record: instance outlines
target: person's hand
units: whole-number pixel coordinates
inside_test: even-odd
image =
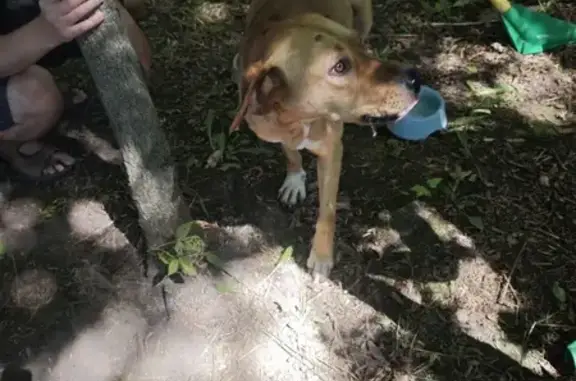
[[[105,0],[39,0],[42,17],[53,27],[58,36],[64,43],[82,35],[100,24],[104,19],[104,15],[102,11],[98,9]]]

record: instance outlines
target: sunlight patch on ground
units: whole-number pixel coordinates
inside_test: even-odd
[[[475,249],[472,239],[466,235],[455,226],[450,223],[434,210],[426,207],[421,204],[417,203],[417,209],[416,211],[418,216],[428,223],[429,226],[440,240],[445,243],[450,242],[456,242],[460,247],[471,250]]]
[[[519,301],[514,300],[512,293],[503,291],[506,283],[504,279],[493,271],[487,262],[478,256],[477,258],[462,260],[459,265],[459,271],[457,293],[454,298],[459,307],[455,314],[456,319],[463,331],[480,342],[490,345],[526,368],[537,374],[542,374],[542,367],[553,369],[545,358],[545,354],[535,350],[523,351],[521,346],[510,341],[498,323],[499,315],[504,312],[513,312],[523,308]],[[500,295],[499,300],[494,300],[493,295]],[[482,274],[480,278],[477,274]]]
[[[375,251],[386,261],[387,256],[398,254],[397,247],[405,247],[399,255],[388,259],[387,266],[391,268],[382,269],[377,267],[375,272],[365,274],[370,278],[394,288],[402,295],[418,305],[428,308],[448,311],[454,309],[452,317],[464,334],[490,346],[524,367],[537,374],[542,374],[544,367],[549,374],[551,367],[542,353],[535,351],[526,352],[523,359],[521,346],[510,341],[500,326],[499,321],[501,313],[513,313],[523,307],[512,290],[507,287],[506,278],[494,270],[476,247],[472,239],[447,220],[434,209],[421,202],[414,202],[392,214],[391,226],[386,228],[372,228],[363,236],[370,242],[363,245],[363,249]],[[424,263],[427,259],[420,256],[433,256],[432,261],[440,261],[434,265],[442,267],[443,256],[437,254],[443,245],[446,257],[454,256],[457,264],[454,274],[445,281],[420,281],[416,279],[407,279],[384,274],[394,274],[392,268],[403,265],[393,261],[403,261],[407,260],[411,263]],[[418,219],[431,229],[435,238],[425,238],[425,228]],[[410,247],[415,239],[420,242],[420,246]],[[399,230],[406,234],[400,237]]]
[[[41,217],[42,213],[42,205],[38,200],[25,198],[20,198],[4,205],[0,205],[0,241],[4,245],[4,249],[8,252],[18,252],[25,253],[36,245],[37,235],[33,229]]]
[[[574,121],[574,114],[569,107],[571,94],[574,84],[570,70],[565,70],[548,54],[529,56],[520,56],[510,49],[498,44],[487,46],[458,41],[451,38],[444,38],[441,43],[442,51],[433,57],[423,57],[423,66],[442,74],[442,78],[437,87],[447,100],[459,105],[465,100],[471,101],[474,95],[478,97],[475,102],[481,103],[488,97],[501,100],[506,106],[511,108],[527,119],[533,121],[545,122],[560,126]],[[471,87],[475,83],[479,83],[483,88],[483,92],[478,92]],[[538,85],[533,84],[537,79]]]
[[[111,277],[103,273],[100,277],[110,283],[94,292],[109,295],[109,301],[97,320],[85,328],[71,315],[71,324],[78,327],[70,342],[56,353],[47,348],[28,364],[35,376],[46,381],[57,380],[62,381],[82,379],[87,381],[142,380],[168,381],[207,380],[275,380],[279,381],[350,380],[349,362],[334,352],[333,348],[341,344],[340,333],[348,331],[375,317],[375,311],[330,282],[313,283],[310,276],[290,259],[277,263],[282,247],[268,247],[245,257],[239,257],[227,263],[227,270],[232,276],[203,274],[188,279],[184,285],[167,284],[167,300],[170,316],[168,320],[159,289],[150,287],[150,280],[141,277],[138,267],[133,263],[125,263],[126,269]],[[94,201],[83,200],[71,206],[68,218],[76,239],[87,239],[91,233],[112,235],[113,226],[91,225],[94,221],[104,221],[102,205]],[[221,232],[233,238],[216,240],[218,245],[224,245],[218,252],[238,253],[252,250],[255,241],[262,240],[262,232],[250,225],[221,228]],[[84,272],[75,272],[79,284],[84,285],[95,282]],[[92,273],[99,271],[99,266],[90,267]]]
[[[82,330],[55,358],[47,354],[47,357],[41,356],[36,363],[32,362],[30,367],[35,375],[34,379],[41,379],[45,381],[75,381],[80,379],[87,381],[100,381],[115,380],[122,376],[125,368],[138,352],[147,329],[146,321],[140,311],[127,303],[111,303],[105,310],[100,319],[92,326]],[[46,361],[51,365],[47,367]]]
[[[52,353],[48,350],[29,365],[45,381],[62,380],[113,381],[120,378],[126,381],[155,380],[159,381],[212,380],[275,380],[279,381],[352,380],[352,370],[367,366],[387,374],[391,368],[381,365],[393,362],[394,347],[389,355],[373,345],[371,335],[385,331],[391,333],[397,342],[408,341],[411,345],[403,350],[411,351],[417,336],[405,329],[402,320],[395,322],[354,297],[332,282],[313,283],[309,275],[290,259],[278,263],[283,248],[267,246],[260,230],[249,225],[219,228],[229,238],[215,237],[215,252],[233,254],[226,266],[227,274],[214,275],[202,274],[187,280],[184,285],[166,285],[169,316],[167,320],[159,288],[150,288],[149,280],[142,278],[135,263],[126,263],[126,268],[113,277],[100,277],[109,283],[98,292],[110,293],[110,300],[95,323],[80,329],[60,352]],[[518,345],[510,343],[498,326],[498,312],[511,310],[512,301],[499,304],[490,298],[502,284],[502,280],[479,255],[469,257],[467,253],[459,262],[456,278],[443,282],[396,281],[390,277],[376,276],[418,305],[434,304],[456,309],[454,317],[464,333],[495,348],[516,361],[520,361]],[[101,204],[90,200],[82,200],[71,206],[68,220],[76,239],[87,239],[91,232],[97,235],[117,234]],[[417,219],[424,220],[420,225],[429,225],[442,244],[463,242],[468,253],[474,246],[470,239],[431,208],[422,203],[414,203],[412,227]],[[541,353],[530,353],[522,365],[537,373],[544,360]],[[406,373],[396,372],[395,379],[400,380],[428,373],[425,363]],[[395,247],[405,245],[397,230],[386,236],[393,239]],[[78,284],[94,284],[84,272],[76,272]],[[412,256],[425,255],[412,249]],[[254,242],[260,242],[261,248],[257,251]],[[92,266],[91,273],[99,271],[97,266]],[[426,344],[418,342],[418,347],[425,348]],[[417,228],[413,233],[421,236]]]
[[[186,370],[195,379],[206,379],[207,374],[214,374],[215,379],[240,380],[306,380],[339,379],[343,371],[333,360],[328,346],[320,340],[314,319],[316,312],[311,301],[314,297],[306,287],[306,275],[296,265],[288,263],[283,264],[275,270],[263,265],[261,260],[251,258],[238,261],[231,271],[233,278],[224,275],[218,279],[199,277],[188,286],[196,291],[182,289],[171,295],[175,311],[171,321],[164,329],[160,329],[147,347],[151,349],[148,355],[154,358],[158,356],[163,359],[161,367],[150,360],[140,361],[130,379],[141,379],[144,374],[164,379],[178,378],[182,369],[177,370],[167,365],[174,352],[185,353],[194,358],[194,366]],[[166,336],[188,336],[187,344],[181,343],[179,351],[172,351],[170,340]],[[279,250],[265,254],[273,258],[279,256]]]
[[[382,282],[392,287],[396,288],[398,292],[409,299],[413,302],[422,305],[422,296],[419,287],[419,283],[411,280],[407,280],[403,281],[401,285],[398,285],[395,279],[387,276],[379,275],[368,273],[367,276],[371,279]]]
[[[206,23],[210,24],[215,23],[222,23],[228,20],[231,16],[230,4],[219,2],[203,2],[196,7],[194,12],[196,20],[202,23]]]
[[[58,287],[55,277],[49,272],[43,269],[30,269],[18,274],[11,283],[10,292],[11,301],[19,308],[27,309],[33,314],[43,307],[50,303],[53,299],[57,291]]]
[[[463,332],[479,341],[490,345],[526,368],[537,374],[542,374],[542,367],[551,368],[543,353],[536,351],[530,351],[523,354],[521,346],[513,343],[508,339],[498,323],[499,314],[503,312],[512,312],[522,307],[513,297],[511,293],[502,290],[505,284],[505,279],[494,271],[488,263],[481,256],[481,252],[472,258],[464,258],[459,261],[457,278],[449,282],[432,282],[412,285],[408,288],[405,283],[399,291],[415,302],[420,303],[416,292],[406,292],[409,290],[426,289],[434,302],[446,306],[457,306],[455,317]],[[464,244],[465,249],[474,249],[474,243],[455,226],[445,220],[434,210],[419,204],[415,211],[420,217],[426,220],[441,241],[446,242],[454,241]],[[494,300],[494,295],[499,296],[498,300]]]
[[[1,219],[3,225],[10,229],[17,230],[24,230],[33,227],[39,220],[42,208],[40,202],[34,199],[21,198],[13,201],[1,211]]]
[[[114,148],[112,144],[99,136],[83,125],[79,128],[62,128],[61,133],[66,136],[79,142],[89,152],[97,156],[104,162],[110,164],[119,166],[123,164],[121,151],[115,148]]]
[[[69,209],[67,219],[72,233],[82,239],[93,238],[103,233],[108,228],[112,226],[113,222],[110,217],[106,212],[102,203],[89,199],[81,199],[73,202]]]

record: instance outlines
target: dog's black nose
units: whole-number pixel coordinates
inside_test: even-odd
[[[421,78],[417,70],[413,68],[409,68],[411,69],[405,69],[403,77],[403,81],[406,87],[417,95],[419,94],[421,87],[422,83]]]

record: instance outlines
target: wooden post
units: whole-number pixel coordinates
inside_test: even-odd
[[[105,13],[105,20],[101,25],[77,40],[97,88],[121,151],[132,195],[139,213],[139,223],[145,236],[148,248],[159,246],[173,234],[178,225],[187,219],[188,211],[183,203],[182,196],[176,181],[176,173],[167,140],[161,128],[157,112],[150,95],[135,51],[129,41],[125,29],[120,22],[120,13],[115,0],[106,0],[100,9]]]

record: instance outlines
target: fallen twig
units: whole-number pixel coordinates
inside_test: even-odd
[[[506,297],[508,289],[510,286],[511,280],[514,272],[525,249],[527,244],[527,240],[525,240],[522,245],[514,261],[510,272],[507,278],[506,282],[499,295],[498,299],[498,303],[502,304],[502,300]]]

